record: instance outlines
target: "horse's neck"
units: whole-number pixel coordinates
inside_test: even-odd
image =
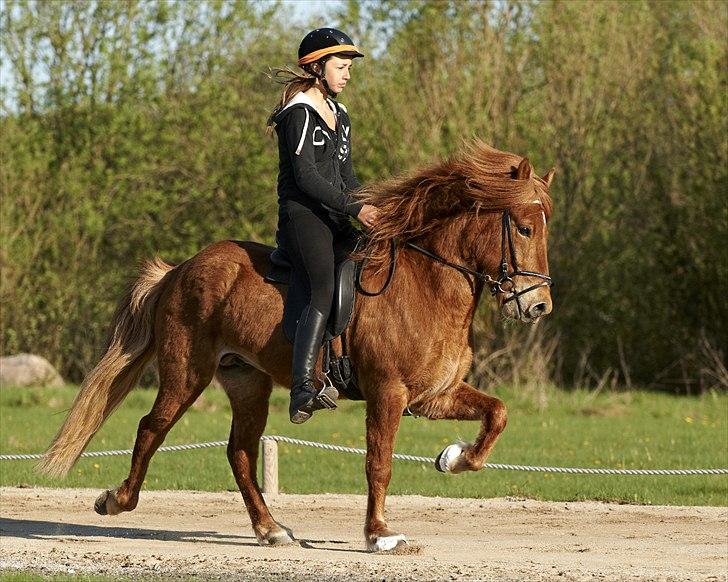
[[[403,265],[410,271],[420,293],[431,301],[448,305],[447,314],[455,319],[472,318],[479,299],[482,288],[473,278],[445,265],[441,264],[411,248],[404,247],[402,251]],[[461,224],[454,222],[419,239],[417,245],[437,254],[452,263],[471,267],[461,255],[463,231]]]

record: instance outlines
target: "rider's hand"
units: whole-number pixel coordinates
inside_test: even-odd
[[[364,204],[362,208],[357,217],[358,220],[362,222],[363,225],[369,228],[375,225],[378,219],[379,211],[374,205]]]

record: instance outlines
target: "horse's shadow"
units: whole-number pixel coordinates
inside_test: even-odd
[[[113,527],[8,518],[0,518],[0,537],[5,538],[40,539],[74,537],[93,538],[112,538],[199,543],[201,541],[212,544],[260,547],[255,537],[250,535],[225,534],[209,530],[193,531],[180,531],[164,529],[151,529],[128,527]],[[311,544],[344,544],[348,542],[337,540],[296,539],[296,544],[303,548],[334,551],[363,552],[363,550],[315,546]]]
[[[80,524],[5,518],[0,518],[0,533],[3,538],[12,537],[28,539],[46,539],[50,537],[64,537],[75,536],[87,538],[113,538],[184,542],[189,541],[199,542],[201,538],[210,543],[236,544],[258,546],[254,537],[231,534],[223,534],[212,531],[179,531],[164,529],[151,529],[128,527],[111,527]]]

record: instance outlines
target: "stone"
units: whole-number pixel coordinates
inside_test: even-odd
[[[11,356],[0,357],[0,386],[34,386],[57,387],[64,385],[64,381],[52,365],[43,357],[32,354],[19,354]]]

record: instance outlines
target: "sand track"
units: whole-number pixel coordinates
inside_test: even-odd
[[[585,503],[550,503],[513,499],[452,499],[405,496],[388,498],[389,524],[409,537],[409,551],[402,555],[364,553],[362,529],[366,498],[353,495],[281,495],[270,503],[274,517],[293,530],[299,544],[276,548],[258,546],[238,493],[143,492],[137,510],[114,517],[98,516],[92,509],[97,489],[0,488],[0,568],[55,572],[97,573],[138,578],[146,575],[226,580],[401,580],[544,579],[577,580],[607,579],[728,580],[728,509],[711,507],[654,507]]]

